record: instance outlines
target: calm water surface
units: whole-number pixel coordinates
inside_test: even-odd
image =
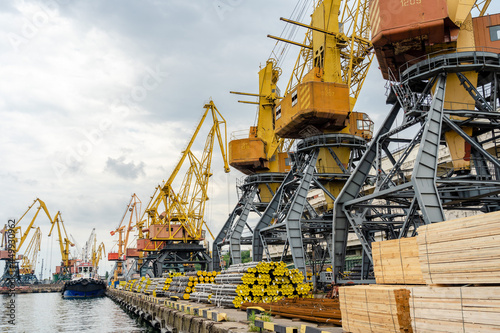
[[[131,317],[109,298],[105,297],[93,299],[83,299],[67,300],[62,298],[60,293],[36,293],[32,294],[19,294],[15,296],[16,314],[15,327],[8,323],[7,310],[11,297],[7,295],[0,295],[0,332],[6,332],[114,332],[155,332],[150,328],[142,325]]]

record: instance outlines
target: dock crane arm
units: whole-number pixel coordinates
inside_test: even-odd
[[[13,229],[15,234],[18,229],[21,235],[18,242],[16,237],[15,253],[19,252],[25,241],[28,236],[31,229],[35,229],[33,226],[36,219],[37,219],[39,213],[43,208],[43,210],[51,222],[53,221],[45,203],[41,199],[37,198],[28,208],[24,214],[18,219]],[[39,205],[35,214],[31,220],[28,226],[22,234],[20,223],[26,215],[34,206],[38,201]]]
[[[198,240],[202,238],[202,228],[205,224],[203,220],[205,203],[208,199],[207,190],[208,180],[211,175],[210,169],[214,142],[216,137],[221,151],[225,173],[230,171],[228,160],[226,122],[212,100],[204,106],[205,110],[187,146],[183,151],[180,159],[166,182],[156,188],[155,193],[144,212],[139,225],[139,234],[142,230],[142,226],[147,223],[147,228],[153,224],[168,224],[174,220],[176,225],[180,225],[182,230],[186,230],[186,235],[179,237],[180,231],[168,232],[170,235],[166,238],[174,240]],[[206,140],[202,157],[198,159],[191,149],[209,113],[212,117],[213,123]],[[188,168],[178,192],[174,190],[174,182],[187,158],[189,160]],[[161,205],[165,207],[165,215],[159,210]],[[156,235],[151,235],[149,230],[146,239]],[[220,129],[223,125],[224,130]],[[212,232],[207,228],[210,234]]]
[[[38,227],[32,237],[23,256],[21,265],[20,274],[34,274],[36,267],[37,257],[40,250],[41,238],[41,231],[39,227]]]
[[[58,225],[57,226],[57,230],[59,239],[58,240],[63,263],[63,270],[64,270],[63,274],[69,274],[69,246],[73,247],[74,243],[70,241],[66,232],[64,224],[59,210],[56,215],[52,221],[52,225],[48,235],[50,237],[52,233],[54,226]],[[61,231],[62,228],[63,234]],[[64,233],[64,238],[63,236]]]
[[[130,232],[137,226],[141,234],[142,232],[142,227],[140,228],[139,218],[142,202],[134,192],[127,206],[119,225],[115,230],[110,232],[111,236],[113,236],[117,233],[119,234],[118,249],[118,257],[121,258],[125,252],[128,245]],[[130,213],[130,217],[128,221],[128,225],[123,224],[127,216],[128,211]],[[125,232],[125,239],[122,238],[123,232]],[[135,225],[132,224],[135,216]]]
[[[94,242],[94,244],[92,252],[92,264],[94,268],[94,272],[97,273],[97,268],[98,270],[100,260],[106,255],[105,248],[105,246],[103,242],[102,241],[96,249],[96,242]]]

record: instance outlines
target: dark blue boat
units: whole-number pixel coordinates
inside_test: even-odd
[[[104,296],[106,289],[106,283],[104,280],[100,279],[96,272],[93,272],[92,264],[83,262],[77,264],[77,273],[73,274],[71,281],[66,281],[62,291],[64,298],[91,298]]]

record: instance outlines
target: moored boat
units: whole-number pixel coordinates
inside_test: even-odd
[[[104,280],[100,279],[91,263],[85,262],[81,262],[77,264],[76,273],[72,276],[71,280],[65,282],[62,293],[64,298],[91,298],[104,296],[106,288],[106,283]]]

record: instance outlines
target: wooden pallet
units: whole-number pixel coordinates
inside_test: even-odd
[[[420,264],[424,279],[427,284],[500,284],[500,212],[496,212],[457,219],[419,227],[417,240]]]
[[[402,286],[396,286],[374,285],[368,286],[364,285],[339,287],[339,296],[343,330],[347,332],[378,332],[382,333],[393,332],[413,332],[410,319],[409,296],[409,290]]]
[[[377,284],[425,284],[419,261],[419,255],[417,242],[416,238],[405,238],[372,243],[372,252],[375,276]]]
[[[452,287],[430,286],[420,286],[416,287],[410,287],[410,312],[412,320],[413,332],[500,332],[500,287]]]

